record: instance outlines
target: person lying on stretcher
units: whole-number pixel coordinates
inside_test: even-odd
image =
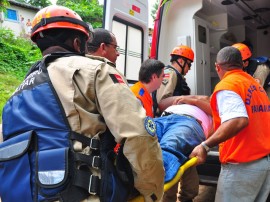
[[[213,132],[211,112],[208,96],[198,96],[190,95],[188,96],[176,96],[167,98],[161,101],[159,105],[160,110],[163,111],[162,116],[154,119],[156,126],[156,130],[157,136],[162,150],[164,169],[165,167],[165,183],[172,180],[181,166],[189,159],[189,156],[192,151],[194,147],[200,144]]]

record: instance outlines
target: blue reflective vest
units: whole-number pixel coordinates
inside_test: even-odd
[[[56,93],[52,85],[47,71],[46,64],[52,61],[56,58],[65,56],[65,54],[54,54],[35,64],[31,71],[6,104],[3,110],[3,136],[4,142],[0,144],[0,195],[3,202],[28,201],[26,202],[39,201],[52,201],[56,200],[67,201],[79,201],[85,199],[91,194],[99,194],[100,190],[100,180],[98,176],[94,176],[91,172],[87,172],[81,169],[77,169],[78,162],[82,162],[87,165],[100,169],[101,164],[99,140],[88,138],[71,130],[62,106]],[[96,156],[90,155],[85,155],[73,152],[72,141],[74,140],[79,141],[96,151]]]

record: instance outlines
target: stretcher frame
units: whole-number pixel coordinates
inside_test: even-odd
[[[196,158],[198,157],[194,157],[190,159],[180,167],[174,178],[170,181],[164,184],[164,192],[166,192],[168,190],[174,185],[179,182],[179,181],[186,170],[191,167],[197,164],[198,159]],[[135,198],[128,201],[129,202],[144,202],[144,197],[142,195],[135,197]]]

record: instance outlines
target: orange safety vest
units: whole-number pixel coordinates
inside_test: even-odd
[[[227,140],[219,145],[220,159],[220,163],[225,163],[229,162],[236,163],[247,162],[259,159],[269,154],[270,154],[270,103],[266,93],[262,86],[257,83],[251,76],[241,70],[233,70],[226,73],[223,78],[216,86],[213,94],[211,98],[211,105],[214,123],[215,130],[220,126],[221,122],[218,111],[217,106],[217,102],[216,98],[217,92],[224,90],[228,90],[233,91],[239,95],[242,99],[244,101],[249,119],[249,125],[243,129],[235,136]]]
[[[154,117],[153,112],[153,102],[152,98],[150,94],[141,82],[140,81],[136,83],[130,88],[135,95],[141,102],[143,106],[146,111],[146,115],[150,117]]]

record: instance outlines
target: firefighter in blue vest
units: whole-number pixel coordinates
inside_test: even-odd
[[[76,12],[62,6],[49,6],[40,10],[33,19],[31,39],[37,44],[44,58],[33,66],[23,82],[9,100],[3,110],[3,133],[4,141],[0,146],[0,163],[4,162],[3,166],[19,166],[19,164],[9,163],[13,161],[12,154],[19,161],[29,149],[31,172],[25,174],[25,185],[20,181],[27,169],[20,168],[20,172],[15,171],[19,178],[7,180],[5,169],[0,169],[0,180],[3,186],[0,185],[0,195],[3,202],[24,201],[108,201],[123,202],[128,200],[129,195],[123,196],[124,189],[134,183],[134,190],[143,196],[146,202],[159,201],[163,194],[164,172],[161,150],[156,136],[155,125],[152,119],[146,116],[145,111],[130,90],[127,81],[115,67],[114,63],[104,58],[84,55],[86,42],[91,35],[87,25]],[[122,159],[128,162],[121,171],[113,165],[122,165],[108,147],[113,149],[116,143],[121,143]],[[127,175],[128,179],[118,177],[126,169],[131,169]],[[117,185],[121,180],[122,190]],[[36,151],[36,157],[32,151]],[[76,166],[72,166],[76,160]],[[8,173],[14,173],[9,169]],[[107,168],[111,172],[106,172]],[[31,190],[28,186],[32,186]]]

